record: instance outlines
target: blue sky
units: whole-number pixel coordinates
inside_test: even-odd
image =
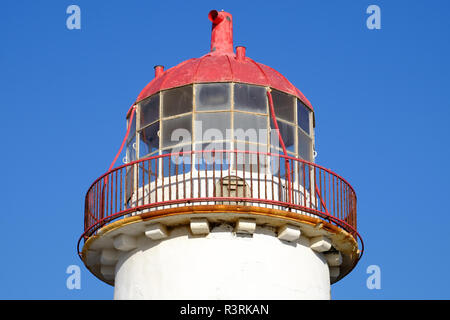
[[[126,112],[141,90],[153,77],[153,66],[159,64],[171,67],[189,58],[198,57],[208,52],[211,26],[206,14],[212,9],[223,9],[234,15],[234,45],[246,45],[248,56],[279,71],[303,92],[315,107],[317,163],[336,171],[352,184],[358,195],[358,226],[366,246],[364,257],[350,275],[332,287],[332,298],[337,299],[448,299],[450,257],[447,253],[450,223],[449,195],[450,81],[450,2],[445,0],[425,1],[344,0],[340,1],[177,1],[19,1],[0,1],[0,99],[3,115],[1,130],[3,139],[0,225],[2,229],[0,268],[0,299],[112,299],[113,288],[101,282],[89,273],[76,255],[76,242],[82,232],[84,195],[92,181],[106,171],[123,139]],[[72,264],[80,265],[82,272],[82,290],[67,290],[65,269]],[[376,3],[381,9],[381,30],[369,30],[366,26],[366,7]],[[370,290],[366,288],[367,268],[370,264],[381,267],[381,290]],[[81,7],[81,30],[68,30],[66,9],[71,3]]]

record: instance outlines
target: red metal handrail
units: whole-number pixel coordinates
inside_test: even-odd
[[[78,243],[78,253],[81,240],[86,239],[93,235],[102,227],[114,220],[127,215],[176,206],[190,204],[214,203],[219,204],[227,203],[271,207],[316,216],[345,230],[361,243],[360,256],[363,251],[363,242],[357,231],[356,194],[350,184],[344,179],[330,170],[313,163],[290,156],[260,152],[233,150],[200,150],[159,155],[131,162],[109,171],[96,179],[87,192],[85,200],[85,208],[84,231]]]

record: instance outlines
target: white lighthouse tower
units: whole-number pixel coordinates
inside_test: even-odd
[[[212,10],[208,16],[212,23],[211,51],[200,58],[191,59],[167,70],[160,66],[155,67],[155,77],[141,92],[127,114],[126,155],[125,164],[110,170],[95,181],[86,193],[84,231],[78,244],[80,256],[88,269],[101,280],[114,286],[114,299],[330,299],[330,286],[344,277],[354,268],[361,256],[363,249],[356,225],[356,195],[349,183],[334,172],[314,163],[314,135],[315,119],[312,105],[299,90],[277,71],[247,57],[245,47],[233,47],[231,14]]]

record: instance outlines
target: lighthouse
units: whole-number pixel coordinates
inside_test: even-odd
[[[233,17],[227,12],[213,10],[207,15],[212,24],[210,52],[198,58],[190,59],[166,70],[161,64],[155,67],[154,77],[140,93],[126,114],[127,126],[122,146],[125,151],[124,163],[112,167],[92,183],[85,196],[84,229],[78,243],[78,253],[85,265],[98,279],[114,286],[114,299],[331,299],[331,285],[350,273],[363,254],[363,242],[357,230],[357,195],[347,180],[326,167],[315,163],[315,118],[313,106],[303,94],[279,72],[246,56],[246,47],[233,45]]]

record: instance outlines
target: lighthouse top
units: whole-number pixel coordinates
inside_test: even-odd
[[[263,64],[257,62],[246,56],[246,51],[245,47],[237,47],[235,53],[233,50],[233,34],[232,16],[228,12],[212,10],[207,17],[212,21],[211,51],[199,58],[190,59],[179,64],[165,71],[162,66],[155,66],[155,77],[141,92],[137,98],[138,102],[160,91],[195,83],[222,82],[234,82],[265,86],[293,95],[300,99],[309,109],[313,109],[311,104],[299,90],[281,74],[275,70]]]

